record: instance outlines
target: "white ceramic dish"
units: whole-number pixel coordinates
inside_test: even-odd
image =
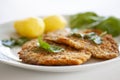
[[[109,60],[104,61],[93,59],[92,59],[86,63],[81,65],[71,66],[41,66],[33,65],[22,63],[21,62],[18,57],[17,52],[21,49],[18,47],[11,49],[8,48],[1,45],[0,46],[0,62],[14,66],[28,69],[40,71],[55,72],[66,72],[77,71],[81,71],[96,68],[94,67],[98,67],[104,65],[104,66],[109,64],[112,65],[116,62],[120,61],[120,56],[116,58]],[[9,38],[12,36],[17,36],[13,27],[13,22],[8,22],[10,23],[1,24],[0,27],[0,40],[4,39]],[[117,40],[115,41],[119,42],[120,37],[119,37],[115,39]]]

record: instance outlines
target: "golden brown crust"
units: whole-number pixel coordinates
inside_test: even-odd
[[[46,34],[43,35],[45,36],[43,36],[45,40],[50,40],[48,39],[55,40],[57,37],[62,36],[67,36],[70,32],[70,30],[68,29],[64,29],[66,30],[60,30],[52,32],[50,32]]]
[[[109,59],[117,57],[119,53],[118,46],[117,44],[113,39],[111,35],[106,35],[102,38],[103,42],[102,44],[93,46],[91,50],[93,56],[97,58],[105,59]]]
[[[53,41],[57,43],[60,43],[65,44],[71,47],[73,47],[80,50],[81,49],[86,49],[90,51],[93,57],[97,58],[106,59],[111,59],[117,57],[119,53],[118,47],[117,43],[116,43],[111,35],[107,34],[106,35],[102,37],[102,44],[96,45],[98,44],[95,44],[89,40],[88,39],[84,39],[71,36],[63,36],[65,35],[61,36],[57,36],[57,37],[53,39],[54,38],[47,38],[47,40]],[[88,33],[92,31],[96,32],[96,33],[100,34],[101,32],[97,30],[87,30],[89,31],[84,31],[84,33]]]
[[[73,36],[68,36],[70,32],[65,30],[63,31],[58,31],[49,33],[45,35],[44,35],[43,39],[47,42],[52,45],[56,45],[61,47],[65,49],[63,52],[56,53],[52,53],[44,50],[44,49],[38,47],[37,42],[39,42],[35,39],[26,43],[22,46],[22,50],[19,52],[19,56],[22,61],[22,62],[31,64],[40,65],[72,65],[78,65],[84,63],[93,56],[93,57],[103,59],[111,59],[117,57],[119,53],[118,47],[117,43],[116,43],[111,35],[107,34],[102,37],[102,44],[96,44],[91,41],[87,39],[78,38]],[[98,35],[102,32],[95,30],[93,31],[96,32]],[[88,30],[89,31],[84,31],[84,33],[88,33],[94,30]]]
[[[21,60],[22,58],[22,62],[29,63],[29,64],[44,65],[76,65],[81,64],[85,62],[89,59],[90,59],[91,55],[91,53],[89,51],[85,50],[77,50],[73,49],[70,47],[64,45],[52,43],[50,41],[49,45],[50,44],[58,45],[64,48],[65,50],[63,52],[55,53],[51,53],[39,48],[37,45],[35,45],[37,42],[37,40],[33,40],[29,42],[28,42],[24,45],[22,49],[19,53],[19,56]],[[31,44],[32,46],[29,45]]]

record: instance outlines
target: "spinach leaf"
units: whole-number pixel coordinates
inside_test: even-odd
[[[107,31],[108,34],[112,34],[113,37],[115,37],[119,35],[120,35],[120,19],[115,17],[111,16],[107,18],[100,16],[99,16],[96,14],[92,12],[88,12],[84,13],[80,13],[75,15],[72,15],[70,18],[69,24],[72,29],[100,29],[102,31]]]
[[[69,23],[71,24],[69,24],[71,28],[85,28],[92,23],[97,21],[101,19],[101,17],[97,16],[98,15],[92,12],[87,12],[85,13],[81,13],[74,15],[71,16],[70,19]]]
[[[84,38],[88,39],[92,41],[97,44],[101,44],[102,42],[102,41],[101,37],[96,34],[97,33],[92,32],[91,33],[87,33],[89,34],[84,35]]]
[[[21,46],[26,42],[30,40],[31,39],[29,39],[25,37],[21,37],[18,39],[16,39],[15,45],[17,45]]]
[[[84,35],[83,34],[79,34],[79,33],[74,32],[70,34],[70,36],[74,36],[79,38],[83,38]]]
[[[29,39],[25,37],[19,37],[21,38],[16,39],[18,38],[13,38],[2,40],[1,41],[4,46],[12,48],[13,47],[17,46],[21,46],[26,42],[30,40],[31,39]]]
[[[15,39],[14,41],[11,37],[10,39],[6,40],[8,39],[4,40],[1,40],[2,44],[3,45],[7,47],[11,47],[10,48],[14,46],[15,46]]]
[[[76,33],[72,33],[71,36],[78,37],[78,38],[87,39],[95,43],[96,44],[101,44],[102,42],[102,41],[101,37],[105,35],[105,32],[100,34],[102,36],[98,36],[95,32],[91,32],[86,34],[82,34],[78,33],[74,32]]]
[[[63,51],[64,49],[58,46],[48,44],[48,43],[42,40],[42,37],[39,37],[38,39],[39,45],[40,47],[50,52],[56,53],[59,52]]]
[[[103,31],[107,31],[107,33],[112,34],[112,36],[116,37],[116,36],[120,35],[120,20],[118,18],[114,17],[110,17],[108,18],[103,21],[98,25],[95,27],[93,28],[97,29],[101,29]]]

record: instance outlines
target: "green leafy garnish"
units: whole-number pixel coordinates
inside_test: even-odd
[[[74,32],[70,34],[70,36],[74,36],[79,38],[83,38],[84,35],[83,34],[79,34],[75,32]]]
[[[91,33],[83,34],[85,35],[78,33],[72,33],[71,36],[78,37],[78,38],[87,39],[94,42],[96,44],[101,44],[102,42],[102,41],[101,37],[105,35],[107,33],[105,32],[101,33],[99,37],[95,32],[89,32]]]
[[[13,47],[15,44],[15,40],[14,40],[11,38],[7,40],[2,40],[1,42],[3,43],[1,44],[7,47]]]
[[[17,39],[16,38],[16,43],[14,44],[21,46],[26,42],[30,40],[31,39],[29,39],[25,37],[21,37]]]
[[[42,40],[42,37],[39,37],[38,40],[40,48],[42,48],[48,51],[48,52],[52,52],[55,53],[63,51],[64,49],[58,46],[48,44],[48,43]]]
[[[29,39],[25,37],[21,37],[17,39],[16,38],[12,38],[4,40],[1,41],[4,46],[12,48],[12,47],[17,46],[22,46],[25,42],[29,41]]]
[[[106,19],[99,24],[94,27],[95,29],[99,29],[105,31],[107,31],[107,33],[112,34],[114,37],[120,35],[120,19],[114,17],[110,17]]]
[[[92,41],[97,44],[101,44],[102,42],[102,41],[101,37],[96,34],[97,33],[92,32],[91,33],[87,33],[89,34],[84,35],[84,38],[88,39]]]
[[[120,35],[120,19],[115,17],[111,16],[107,18],[103,17],[104,16],[99,16],[93,12],[88,12],[84,13],[81,13],[74,15],[71,16],[70,19],[69,23],[71,24],[69,24],[72,29],[99,29],[103,31],[107,31],[108,34],[113,34],[111,35],[115,37],[119,35]]]
[[[85,13],[81,13],[74,15],[73,14],[70,18],[69,24],[70,22],[70,26],[73,30],[73,28],[86,28],[87,27],[94,22],[101,20],[103,17],[99,17],[96,13],[91,12],[87,12]],[[93,23],[93,25],[94,25],[94,24]]]

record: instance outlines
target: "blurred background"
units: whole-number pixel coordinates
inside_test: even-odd
[[[72,14],[80,12],[91,11],[93,11],[99,13],[101,15],[109,16],[108,15],[120,16],[120,0],[0,0],[0,23],[8,22],[8,21],[24,18],[24,17],[35,16],[47,15],[54,14]]]

